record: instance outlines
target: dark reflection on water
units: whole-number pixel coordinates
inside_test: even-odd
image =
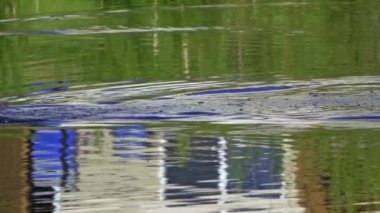
[[[31,132],[31,135],[29,161],[31,167],[30,171],[31,197],[31,209],[35,212],[53,212],[53,210],[59,208],[59,198],[61,193],[75,191],[76,189],[75,183],[77,175],[76,154],[76,145],[75,132],[71,130],[40,130]]]
[[[8,212],[15,211],[15,207],[33,212],[81,211],[152,212],[172,212],[180,210],[206,212],[284,211],[291,212],[316,211],[365,211],[378,209],[377,199],[379,182],[377,177],[378,163],[378,133],[374,130],[332,130],[321,128],[296,131],[289,129],[268,128],[247,126],[239,127],[217,126],[209,126],[206,132],[201,124],[178,127],[163,124],[151,126],[136,124],[108,128],[82,129],[37,129],[13,128],[2,131],[0,135],[3,147],[0,186],[2,190],[0,206]],[[22,157],[18,151],[10,155],[9,151],[21,146]],[[12,173],[14,163],[21,163],[17,171]]]
[[[25,156],[24,167],[20,170],[28,175],[24,177],[13,176],[17,179],[22,178],[28,193],[17,199],[27,199],[27,207],[33,212],[55,212],[61,210],[88,210],[100,208],[106,211],[114,209],[125,211],[136,209],[154,211],[153,207],[160,208],[162,212],[171,207],[176,208],[194,205],[201,210],[203,205],[208,206],[203,210],[211,211],[228,208],[229,201],[240,207],[239,199],[259,201],[261,200],[274,201],[283,199],[285,186],[282,175],[284,170],[283,158],[284,152],[280,144],[271,144],[271,141],[264,139],[261,146],[253,146],[250,141],[240,140],[230,143],[221,136],[212,137],[169,131],[150,130],[144,125],[130,125],[120,127],[101,129],[34,129],[29,132],[30,135],[11,135],[18,138],[27,137],[31,140],[19,141],[20,147],[26,142],[24,149]],[[270,205],[262,205],[261,209],[271,209]],[[236,195],[234,200],[229,200],[229,195]],[[220,204],[215,208],[211,206],[216,204]],[[0,187],[4,187],[5,183],[1,183]],[[108,204],[102,203],[103,199]]]

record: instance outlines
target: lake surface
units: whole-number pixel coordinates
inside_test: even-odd
[[[380,209],[380,1],[326,1],[322,0],[306,1],[223,0],[166,1],[32,0],[24,1],[0,0],[0,146],[0,212],[184,212],[374,212]]]

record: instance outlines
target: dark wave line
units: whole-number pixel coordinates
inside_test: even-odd
[[[274,91],[291,89],[303,87],[310,86],[310,84],[302,84],[298,85],[282,85],[274,86],[276,85],[264,86],[250,87],[242,88],[222,89],[209,90],[196,92],[190,93],[187,95],[205,95],[218,94],[237,93],[248,93],[257,92]]]

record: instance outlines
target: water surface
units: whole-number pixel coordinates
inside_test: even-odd
[[[370,212],[379,210],[379,130],[380,125],[379,32],[379,2],[372,1],[190,1],[10,1],[0,1],[0,183],[0,212],[304,212]]]

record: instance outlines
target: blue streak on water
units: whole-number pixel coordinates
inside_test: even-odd
[[[47,85],[62,84],[71,83],[75,81],[72,80],[64,80],[60,81],[50,81],[40,82],[36,82],[28,84],[28,86],[34,87]]]
[[[378,114],[374,114],[372,115],[359,115],[343,116],[331,117],[328,119],[335,120],[361,120],[376,121],[380,121],[380,115]]]
[[[116,137],[140,137],[144,138],[148,137],[148,133],[141,130],[144,130],[144,127],[142,126],[132,126],[131,124],[131,126],[119,128],[114,128],[112,132],[112,135]]]
[[[14,119],[1,116],[0,117],[0,124],[29,124],[42,122],[45,120],[41,119]]]
[[[104,117],[107,119],[122,120],[152,120],[150,121],[159,120],[164,120],[175,119],[186,118],[183,116],[171,116],[161,115],[157,115],[151,114],[153,115],[140,115],[122,116],[108,116]]]
[[[113,128],[112,134],[116,139],[117,140],[113,142],[113,150],[120,151],[131,150],[141,148],[145,148],[147,145],[147,143],[140,140],[141,139],[149,138],[149,134],[144,126],[140,125],[129,125],[131,126],[126,126]],[[126,159],[142,159],[147,158],[147,155],[142,153],[118,153],[113,155],[116,156]]]
[[[293,85],[275,85],[261,86],[253,87],[237,88],[219,89],[202,91],[190,93],[187,95],[203,95],[220,94],[239,93],[249,93],[258,92],[275,91],[291,89],[316,85],[318,84],[295,84]]]
[[[61,86],[59,87],[47,88],[35,91],[36,92],[26,93],[20,96],[21,97],[27,97],[33,95],[37,95],[50,93],[54,92],[65,91],[69,89],[69,87],[67,86]]]
[[[117,101],[100,101],[102,102],[97,102],[97,104],[106,105],[113,105],[120,104],[123,102]]]
[[[209,116],[220,115],[220,113],[207,112],[197,111],[190,111],[188,112],[183,112],[177,113],[177,115],[181,115],[196,116]]]

